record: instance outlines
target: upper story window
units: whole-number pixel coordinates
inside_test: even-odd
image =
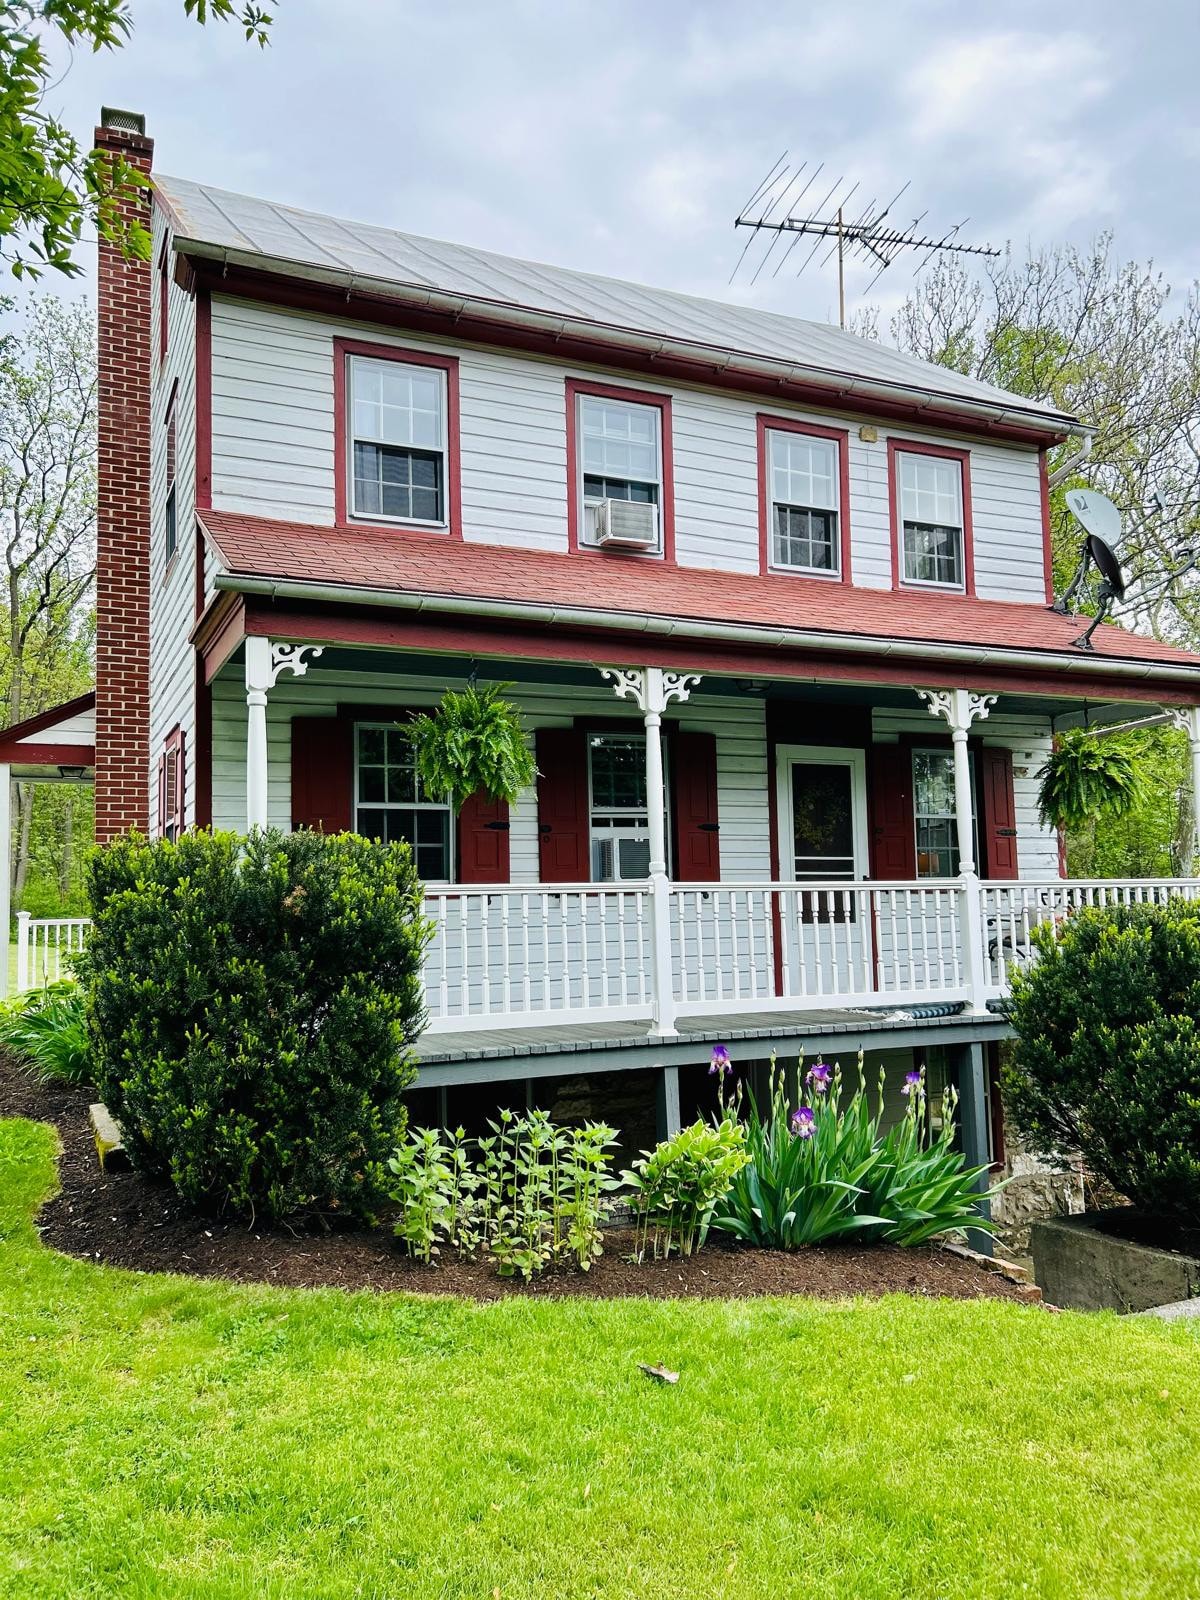
[[[839,577],[841,567],[839,446],[836,440],[793,431],[767,429],[770,564],[775,567]]]
[[[355,734],[355,830],[365,837],[387,842],[407,841],[412,849],[416,871],[424,882],[449,882],[452,877],[452,809],[445,797],[430,797],[421,786],[414,764],[412,747],[402,727],[392,724],[357,724]]]
[[[351,487],[350,513],[356,517],[441,527],[447,526],[448,463],[447,374],[445,368],[356,355],[349,356]]]
[[[165,455],[165,472],[166,492],[164,512],[164,532],[165,562],[170,562],[177,548],[176,438],[175,396],[172,392],[166,416]]]
[[[947,749],[914,750],[912,755],[917,874],[918,878],[953,878],[959,874],[953,753]],[[974,764],[971,760],[972,818],[976,860],[978,852]]]
[[[610,393],[571,392],[567,390],[576,407],[577,481],[574,489],[580,509],[581,544],[597,545],[597,509],[604,500],[620,500],[653,506],[654,541],[645,547],[651,553],[663,553],[666,500],[664,469],[664,404],[614,396]]]
[[[962,590],[967,587],[967,566],[964,467],[962,458],[901,449],[896,450],[896,482],[894,490],[898,497],[903,582]]]

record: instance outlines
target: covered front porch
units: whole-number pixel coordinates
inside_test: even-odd
[[[751,1019],[768,1029],[798,1015],[987,1015],[1006,992],[1012,967],[1030,960],[1037,925],[1054,926],[1078,906],[1200,895],[1200,879],[1071,882],[1060,876],[1059,841],[1036,817],[1037,772],[1057,728],[1088,714],[1092,721],[1167,714],[1187,724],[1200,761],[1196,711],[1175,701],[1077,693],[1057,683],[912,687],[897,674],[761,669],[753,675],[578,659],[577,649],[534,661],[515,651],[433,652],[415,642],[383,648],[274,636],[267,626],[232,647],[211,672],[213,821],[219,825],[345,828],[413,843],[433,931],[425,966],[428,1056],[451,1044],[466,1060],[472,1035],[520,1041],[524,1052],[564,1027],[601,1050],[638,1037],[664,1042]],[[507,680],[533,740],[540,779],[513,809],[478,799],[454,816],[439,797],[419,794],[401,730],[409,714],[474,677]]]

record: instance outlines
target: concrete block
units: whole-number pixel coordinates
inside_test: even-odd
[[[1101,1212],[1046,1220],[1032,1224],[1031,1241],[1035,1278],[1049,1304],[1069,1309],[1138,1312],[1200,1296],[1200,1257],[1136,1243],[1102,1227],[1112,1213]]]
[[[101,1169],[106,1171],[127,1169],[130,1165],[123,1139],[123,1133],[119,1124],[104,1104],[97,1102],[89,1106],[89,1116]]]

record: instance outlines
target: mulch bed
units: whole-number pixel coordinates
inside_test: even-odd
[[[697,1257],[639,1264],[626,1259],[633,1248],[632,1233],[613,1229],[606,1234],[605,1253],[587,1273],[555,1268],[530,1283],[498,1277],[491,1263],[448,1260],[433,1269],[404,1257],[386,1229],[322,1232],[256,1227],[188,1214],[168,1188],[135,1172],[100,1172],[87,1115],[93,1092],[64,1086],[39,1086],[0,1052],[0,1114],[53,1123],[61,1137],[60,1192],[43,1207],[38,1223],[46,1245],[77,1257],[131,1269],[295,1287],[325,1287],[457,1294],[488,1301],[512,1294],[539,1297],[730,1298],[790,1294],[827,1298],[900,1292],[926,1297],[1028,1299],[1019,1284],[937,1247],[842,1246],[789,1253],[748,1249],[716,1235]]]

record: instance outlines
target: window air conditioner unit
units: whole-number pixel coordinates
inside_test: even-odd
[[[595,535],[597,544],[604,547],[656,549],[658,540],[658,510],[654,504],[616,499],[603,499],[596,505]]]

